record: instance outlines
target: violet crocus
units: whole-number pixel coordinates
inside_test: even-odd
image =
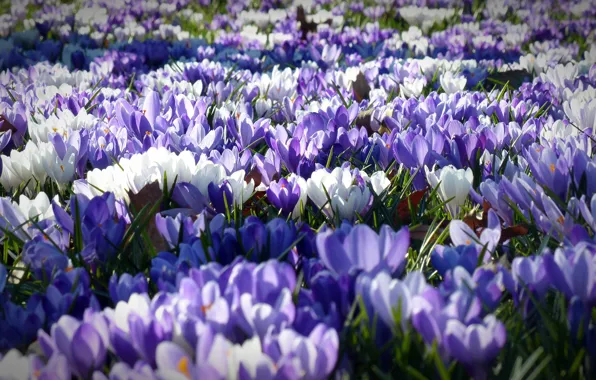
[[[44,279],[48,280],[52,278],[56,271],[61,270],[65,270],[69,264],[69,258],[52,244],[44,240],[42,236],[37,236],[33,239],[25,244],[22,255],[24,263],[29,266],[31,271],[37,279]]]
[[[443,246],[437,245],[431,254],[431,264],[441,276],[445,276],[447,272],[459,266],[465,269],[470,273],[473,273],[477,266],[480,253],[481,253],[477,246],[469,244],[471,245],[461,245],[454,247]],[[484,255],[484,261],[486,264],[490,259],[490,255]]]
[[[467,325],[456,319],[451,319],[446,323],[444,335],[445,339],[445,345],[449,354],[461,363],[467,368],[470,375],[476,379],[486,378],[488,374],[486,367],[499,353],[504,346],[506,341],[506,329],[502,322],[498,321],[494,315],[487,315],[481,323],[476,323]]]
[[[208,184],[208,194],[212,205],[216,212],[221,213],[225,213],[230,212],[234,210],[234,195],[232,187],[228,181],[224,180],[220,185],[212,182]]]
[[[300,214],[302,207],[306,206],[307,197],[306,182],[303,178],[292,173],[288,178],[282,178],[277,181],[271,182],[267,191],[267,196],[272,205],[279,209],[285,215],[291,214],[293,218],[297,218]]]
[[[90,377],[93,372],[102,368],[105,363],[108,345],[107,327],[103,330],[90,322],[82,322],[70,316],[66,315],[59,319],[57,323],[52,326],[50,336],[41,330],[39,331],[38,336],[42,350],[47,357],[51,357],[56,352],[62,353],[68,361],[70,367],[77,376],[84,378]]]
[[[131,294],[136,293],[147,293],[148,289],[147,280],[142,272],[133,277],[126,272],[119,276],[114,273],[110,279],[109,286],[109,291],[110,297],[115,304],[121,301],[127,302]]]
[[[547,254],[543,255],[544,266],[553,286],[560,291],[569,299],[575,296],[587,305],[596,305],[596,256],[580,245],[579,245],[571,252],[566,254],[563,249],[557,249],[554,254]]]
[[[395,233],[388,225],[382,226],[379,235],[367,225],[361,224],[351,227],[345,223],[346,228],[335,230],[327,229],[318,233],[316,239],[317,250],[322,262],[331,270],[339,274],[347,274],[355,270],[362,270],[373,274],[386,268],[391,273],[396,273],[401,267],[406,257],[410,242],[409,230],[406,226]]]
[[[336,330],[328,327],[324,324],[320,323],[312,330],[308,336],[302,336],[291,329],[287,328],[280,332],[277,336],[270,334],[263,340],[263,351],[267,353],[273,360],[279,361],[283,358],[292,358],[293,366],[294,367],[291,373],[288,368],[288,373],[302,374],[300,376],[314,379],[325,378],[331,374],[338,360],[339,338]]]
[[[193,233],[193,220],[189,217],[185,217],[182,213],[178,213],[175,217],[163,216],[159,213],[155,217],[155,225],[161,235],[167,243],[170,248],[176,248],[180,242],[189,241],[189,235]]]
[[[551,282],[544,264],[544,254],[539,256],[529,257],[517,257],[513,260],[511,268],[511,274],[517,285],[517,292],[521,295],[526,293],[526,289],[539,299],[541,299],[549,289]]]

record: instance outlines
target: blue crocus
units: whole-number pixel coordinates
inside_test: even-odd
[[[68,258],[65,254],[50,243],[45,241],[42,236],[36,236],[35,238],[24,245],[22,254],[23,262],[29,266],[34,276],[38,279],[50,280],[58,270],[65,270],[68,266],[69,262]]]
[[[6,267],[1,263],[0,264],[0,296],[4,289],[7,281],[8,273]],[[1,297],[0,300],[1,302]]]
[[[461,245],[454,247],[450,247],[437,245],[431,255],[431,263],[441,276],[445,276],[446,273],[458,266],[460,266],[467,270],[469,273],[473,273],[477,266],[480,252],[476,246],[472,245]],[[485,262],[490,259],[489,255],[485,255],[486,257]]]
[[[234,200],[232,187],[228,181],[224,180],[220,185],[218,185],[212,182],[208,184],[208,192],[209,198],[213,207],[217,213],[224,213],[233,211],[234,207]]]
[[[0,323],[0,350],[4,350],[16,347],[23,347],[28,345],[33,340],[38,329],[42,328],[45,321],[45,314],[42,305],[41,296],[35,294],[27,302],[26,308],[9,301],[4,302],[0,307],[1,312]]]
[[[121,301],[127,302],[131,294],[136,293],[147,293],[148,289],[147,281],[144,274],[140,273],[133,277],[129,273],[124,273],[120,276],[113,274],[109,283],[109,293],[112,300],[115,304]]]
[[[86,310],[93,310],[98,311],[100,308],[97,300],[90,287],[90,278],[86,271],[82,268],[76,268],[70,271],[57,273],[51,284],[47,287],[46,292],[42,299],[44,309],[48,325],[52,325],[55,322],[63,315],[67,313],[77,318],[82,318]]]

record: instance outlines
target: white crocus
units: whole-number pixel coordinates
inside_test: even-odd
[[[384,171],[377,171],[371,175],[370,180],[371,185],[374,193],[379,196],[390,186],[391,182],[387,177]]]
[[[59,185],[64,185],[70,182],[74,178],[77,153],[76,148],[69,146],[66,151],[62,159],[54,149],[54,151],[51,158],[47,161],[43,160],[43,165],[49,177],[55,181]]]
[[[456,169],[454,166],[451,165],[435,170],[430,170],[425,166],[426,175],[428,183],[434,188],[438,186],[438,193],[443,202],[448,201],[446,206],[452,217],[456,218],[459,214],[460,207],[464,204],[470,191],[474,179],[472,170],[469,168],[465,169]]]
[[[416,97],[420,96],[426,84],[426,79],[423,77],[416,78],[410,77],[406,77],[400,87],[403,96],[408,97]]]
[[[209,183],[213,183],[217,185],[221,184],[226,176],[226,171],[223,165],[214,163],[207,159],[206,155],[202,155],[197,166],[197,171],[190,183],[195,186],[204,196],[208,196],[208,187]]]
[[[453,94],[464,90],[467,82],[467,79],[463,76],[458,76],[454,75],[451,71],[447,71],[440,76],[440,82],[441,86],[445,92],[445,93],[449,94]]]
[[[596,98],[584,99],[580,97],[573,97],[573,98],[563,103],[563,107],[566,115],[573,124],[578,128],[582,130],[591,129],[596,129]]]
[[[70,131],[85,129],[91,129],[97,124],[98,120],[94,115],[87,114],[84,108],[78,112],[76,116],[69,109],[61,110],[57,110],[56,114],[51,114],[46,120],[40,115],[36,115],[36,118],[30,117],[28,121],[28,130],[33,141],[37,143],[42,142],[48,142],[50,134],[57,133],[64,137],[68,136]]]
[[[249,199],[252,195],[254,188],[254,181],[252,178],[248,184],[245,180],[245,170],[239,170],[229,175],[226,179],[231,186],[235,205],[240,206]]]
[[[54,219],[54,215],[49,198],[45,192],[40,192],[33,200],[24,195],[20,194],[18,203],[14,202],[13,203],[23,214],[26,219],[38,218],[38,220],[49,219]],[[58,195],[56,195],[53,200],[58,204],[59,200]]]
[[[572,63],[568,63],[567,65],[560,64],[546,70],[546,72],[540,75],[542,81],[547,82],[553,83],[560,92],[563,89],[576,78],[578,72],[578,68],[576,64]]]
[[[262,372],[264,368],[268,368],[270,373],[274,373],[276,366],[275,364],[269,356],[263,353],[259,336],[257,334],[252,338],[247,340],[241,344],[236,344],[231,347],[231,350],[228,351],[229,355],[227,358],[228,370],[228,379],[237,379],[239,372],[240,366],[241,364],[250,378],[256,378],[260,368]]]
[[[354,220],[355,213],[363,214],[370,200],[371,195],[368,186],[359,186],[354,184],[355,180],[350,169],[337,167],[330,173],[325,169],[316,170],[307,181],[307,192],[309,197],[317,206],[325,211],[330,216],[334,216],[336,212],[340,219]]]
[[[17,349],[12,349],[5,354],[0,361],[0,372],[2,375],[2,379],[11,380],[15,380],[26,379],[30,378],[32,366],[28,357],[22,355]]]
[[[33,189],[36,185],[36,181],[43,183],[49,173],[46,167],[46,163],[52,162],[55,151],[51,143],[41,143],[37,144],[32,141],[28,141],[23,150],[19,152],[15,149],[11,151],[10,156],[1,156],[3,167],[2,173],[0,177],[0,184],[6,188],[13,189],[23,183],[29,182],[28,188]]]

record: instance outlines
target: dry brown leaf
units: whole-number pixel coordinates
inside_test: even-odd
[[[428,192],[429,188],[427,188],[413,192],[405,198],[400,201],[397,206],[396,211],[396,216],[402,224],[407,224],[411,222],[410,213],[410,203],[415,212],[417,211],[418,207],[424,196]]]
[[[0,114],[0,132],[6,132],[10,130],[11,131],[14,133],[17,132],[17,128],[8,121],[5,116]]]
[[[365,99],[369,99],[371,88],[365,76],[362,72],[359,72],[352,86],[355,99],[359,102]]]
[[[144,186],[136,195],[129,191],[128,194],[130,200],[130,204],[135,212],[138,212],[147,205],[151,208],[157,203],[161,201],[163,194],[162,190],[161,190],[157,181]],[[167,250],[168,246],[156,227],[155,218],[156,213],[149,216],[147,227],[147,233],[150,240],[153,245],[158,252]],[[159,208],[157,212],[161,211]]]

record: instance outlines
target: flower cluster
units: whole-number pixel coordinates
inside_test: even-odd
[[[77,1],[65,3],[30,0],[13,4],[0,19],[0,279],[0,372],[2,378],[305,379],[389,377],[452,378],[596,377],[596,147],[592,145],[596,123],[596,11],[581,1],[481,2],[387,0],[370,2],[268,0],[264,1]]]

